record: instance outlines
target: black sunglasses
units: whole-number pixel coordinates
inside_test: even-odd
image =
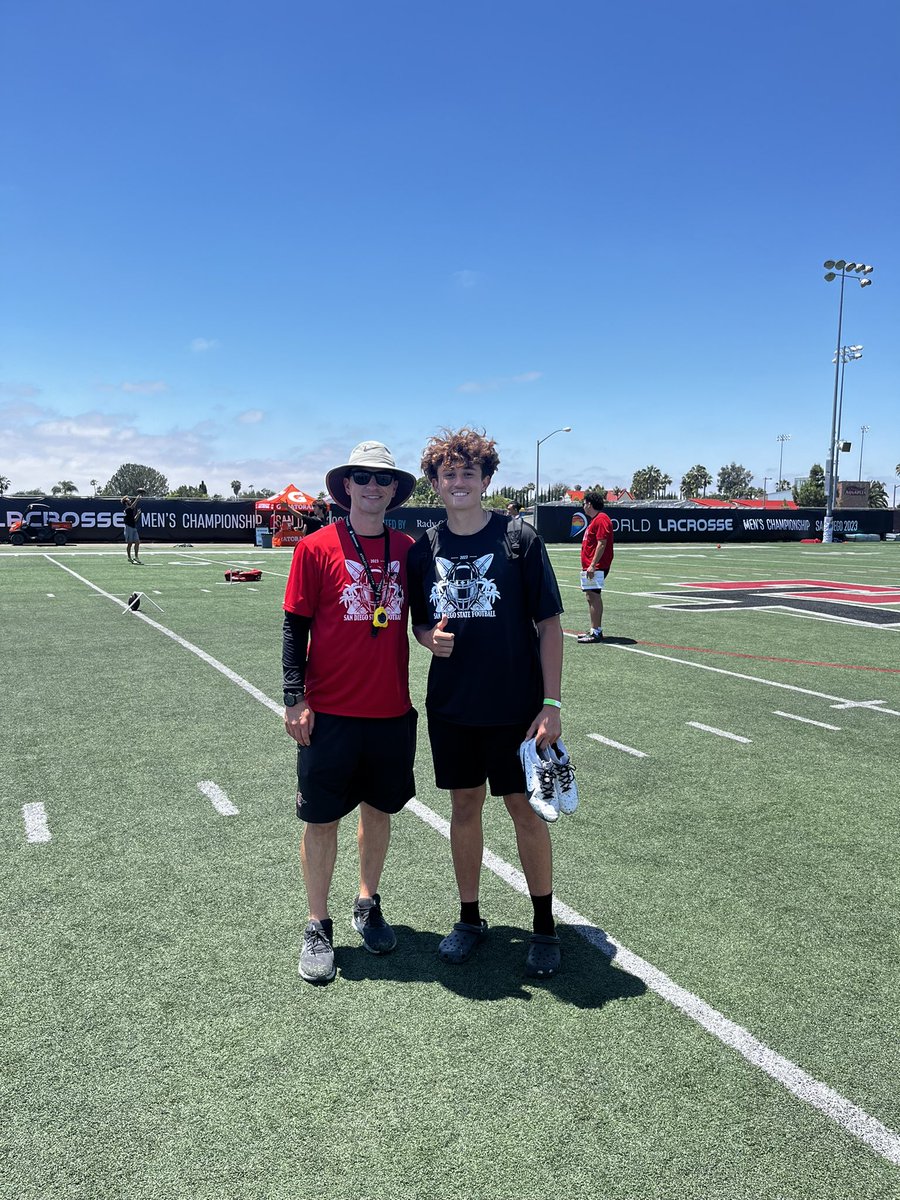
[[[363,470],[354,470],[350,472],[350,477],[356,485],[363,486],[367,485],[374,476],[376,484],[380,487],[387,487],[395,481],[395,476],[390,472],[375,472]]]

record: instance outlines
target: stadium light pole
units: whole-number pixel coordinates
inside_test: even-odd
[[[862,482],[862,474],[863,452],[865,434],[870,431],[870,427],[865,424],[860,426],[861,437],[860,446],[859,468],[858,479]]]
[[[779,452],[779,472],[777,482],[779,492],[780,490],[780,485],[783,479],[782,469],[783,461],[783,446],[785,442],[791,440],[791,434],[778,434],[776,440],[780,445]]]
[[[561,427],[537,440],[536,447],[535,495],[535,522],[537,517],[537,510],[540,488],[540,448],[543,442],[548,440],[560,432],[571,432],[571,427]]]
[[[764,483],[763,490],[764,494],[763,499],[763,507],[767,507],[767,484],[770,477],[764,477]]]
[[[835,370],[831,430],[826,467],[826,507],[822,538],[823,543],[833,543],[833,515],[835,495],[835,475],[834,466],[836,453],[837,431],[837,419],[841,362],[841,347],[844,283],[846,278],[854,271],[859,277],[860,288],[872,285],[870,276],[874,269],[871,265],[840,260],[826,260],[823,264],[826,270],[825,280],[829,282],[840,277],[840,292],[837,337],[835,356]]]
[[[839,457],[842,441],[841,429],[842,425],[842,412],[845,372],[845,368],[848,362],[855,361],[862,357],[863,346],[859,345],[843,346],[840,349],[841,369],[836,438],[833,463],[833,467],[836,495],[839,479],[839,469],[840,461]]]

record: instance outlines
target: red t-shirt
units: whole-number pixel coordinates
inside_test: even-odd
[[[605,512],[600,512],[589,524],[583,536],[581,547],[581,561],[582,569],[586,570],[591,564],[598,543],[606,537],[606,543],[601,557],[597,565],[597,569],[606,572],[611,564],[613,557],[613,530],[611,520]]]
[[[352,717],[389,718],[404,715],[411,707],[408,683],[409,644],[407,631],[408,593],[406,566],[408,552],[413,540],[409,535],[391,530],[389,536],[389,571],[379,599],[388,616],[388,624],[373,636],[374,595],[366,571],[352,542],[344,520],[316,531],[296,545],[285,593],[283,609],[312,619],[306,674],[306,697],[313,711]],[[358,538],[377,586],[384,575],[384,536]]]

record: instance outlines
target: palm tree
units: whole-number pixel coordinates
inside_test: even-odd
[[[888,508],[888,499],[885,486],[880,480],[874,480],[870,485],[868,503],[869,508]]]
[[[90,483],[95,495],[97,493],[99,486],[99,481],[96,479],[91,479]]]
[[[77,493],[78,489],[74,482],[69,480],[61,480],[51,489],[53,494],[67,496]]]
[[[9,478],[3,475],[0,475],[0,496],[3,496],[8,488],[10,487],[11,481]]]
[[[241,481],[236,479],[232,480],[230,485],[234,494],[235,498],[237,498],[240,492],[242,486]]]

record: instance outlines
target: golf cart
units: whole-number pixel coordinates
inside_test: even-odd
[[[10,543],[19,546],[30,540],[39,543],[53,543],[57,545],[64,545],[68,542],[67,534],[73,527],[72,521],[48,521],[46,515],[50,510],[49,505],[40,503],[31,503],[26,508],[22,519],[12,522],[9,527]]]

